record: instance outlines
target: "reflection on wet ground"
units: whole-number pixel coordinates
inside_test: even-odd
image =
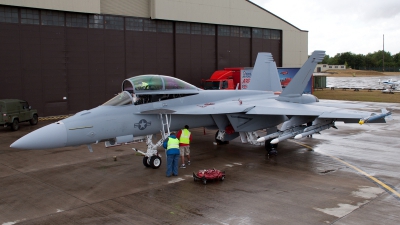
[[[327,77],[326,84],[327,87],[344,88],[350,88],[379,89],[383,89],[384,85],[380,82],[390,79],[399,81],[400,79],[400,75],[396,75],[398,76],[385,76],[363,77]]]

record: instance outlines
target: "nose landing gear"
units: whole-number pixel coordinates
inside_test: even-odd
[[[143,163],[145,167],[150,167],[154,169],[158,169],[161,166],[162,162],[161,157],[157,155],[153,155],[155,156],[147,157],[149,156],[144,156],[143,159]]]

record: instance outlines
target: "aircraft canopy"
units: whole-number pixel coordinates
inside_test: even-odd
[[[127,90],[130,91],[135,90],[132,92],[136,93],[138,92],[143,93],[148,91],[152,91],[159,90],[157,91],[168,90],[177,90],[175,89],[183,90],[181,89],[197,90],[197,87],[188,83],[177,78],[161,75],[140,75],[124,80],[122,87],[123,91]]]

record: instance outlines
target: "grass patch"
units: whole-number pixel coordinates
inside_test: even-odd
[[[340,89],[333,90],[329,89],[325,89],[323,90],[315,90],[313,94],[314,95],[320,99],[339,100],[357,101],[376,102],[377,102],[400,103],[400,93],[388,94],[380,92],[382,91],[375,90],[371,91],[363,90],[358,91],[350,90],[338,90]]]

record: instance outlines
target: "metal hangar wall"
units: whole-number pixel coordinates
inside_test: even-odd
[[[40,116],[61,115],[70,114],[102,104],[121,90],[121,83],[126,78],[143,74],[162,74],[176,77],[199,86],[202,79],[206,79],[216,70],[228,67],[248,67],[253,66],[257,53],[264,51],[272,53],[278,66],[282,66],[284,34],[287,30],[258,27],[221,21],[217,17],[209,21],[199,18],[190,19],[187,15],[182,15],[171,13],[164,4],[169,1],[147,0],[100,0],[80,1],[18,0],[0,0],[0,98],[18,98],[27,100],[33,107],[37,108]],[[238,0],[221,0],[228,4],[227,14],[235,7],[242,7],[243,3],[256,10],[263,10],[249,2]],[[202,10],[208,11],[214,2]],[[195,1],[187,0],[187,3],[196,4]],[[194,5],[181,4],[186,8]]]

